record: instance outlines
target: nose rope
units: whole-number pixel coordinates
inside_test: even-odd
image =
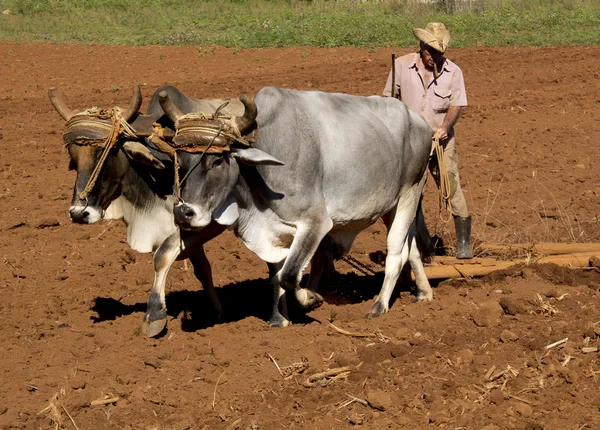
[[[177,154],[177,151],[174,151],[175,177],[175,184],[176,188],[175,199],[175,203],[184,202],[181,196],[181,188],[183,184],[196,167],[200,164],[206,153],[220,134],[223,128],[222,122],[219,126],[219,130],[209,143],[201,154],[199,158],[189,171],[184,175],[183,179],[179,180],[179,170],[180,166]]]

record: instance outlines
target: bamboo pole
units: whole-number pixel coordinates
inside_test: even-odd
[[[497,270],[502,270],[514,265],[521,263],[537,263],[541,264],[546,263],[552,263],[569,267],[578,268],[589,267],[589,261],[592,256],[600,257],[600,252],[585,252],[562,255],[556,255],[534,259],[523,259],[507,261],[496,260],[494,264],[491,259],[484,259],[485,265],[480,262],[470,263],[448,264],[444,264],[436,266],[425,266],[425,273],[428,279],[443,279],[465,277],[474,277],[483,276]],[[414,276],[411,272],[411,278],[415,280]]]
[[[509,253],[519,251],[529,251],[538,254],[556,255],[561,254],[568,254],[582,252],[588,252],[592,253],[596,252],[600,252],[600,243],[550,243],[528,244],[505,244],[483,243],[477,249],[481,251],[487,251],[495,253]]]

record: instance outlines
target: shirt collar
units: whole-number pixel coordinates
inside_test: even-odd
[[[420,60],[420,56],[419,52],[416,52],[416,58],[413,64],[409,69],[413,69],[418,72],[420,70],[419,69],[418,65],[423,63]],[[441,69],[440,74],[443,72],[447,72],[449,73],[450,71],[448,67],[450,64],[448,59],[444,57],[444,60],[442,70]]]
[[[442,68],[438,75],[438,78],[431,81],[428,87],[435,83],[437,86],[437,79],[444,74],[445,72],[450,73],[450,71],[448,67],[450,63],[448,59],[444,57],[444,60]],[[421,53],[417,52],[415,53],[416,57],[415,60],[413,64],[409,69],[413,69],[418,73],[422,81],[422,79],[421,75],[417,72],[419,72],[419,64],[423,65],[422,64],[422,62],[420,58],[420,54]]]

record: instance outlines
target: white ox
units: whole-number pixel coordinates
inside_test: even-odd
[[[431,145],[431,132],[424,120],[395,98],[366,97],[265,87],[257,93],[254,102],[244,96],[240,99],[246,107],[244,115],[231,121],[242,132],[258,127],[258,141],[250,148],[232,144],[231,149],[220,154],[178,152],[181,176],[190,174],[181,191],[182,200],[174,208],[175,220],[182,228],[194,231],[205,229],[215,221],[228,226],[252,251],[276,269],[272,280],[276,298],[270,323],[275,326],[287,326],[289,322],[285,306],[278,306],[286,291],[293,293],[304,308],[318,306],[323,300],[313,289],[332,255],[339,257],[348,252],[357,234],[381,217],[388,229],[385,276],[382,289],[367,316],[379,316],[388,310],[390,297],[404,264],[409,260],[416,277],[417,300],[432,300],[432,290],[425,275],[421,258],[432,255],[420,204]],[[183,115],[164,92],[158,95],[163,109],[175,124]],[[302,272],[310,261],[312,265],[308,288],[299,288]]]

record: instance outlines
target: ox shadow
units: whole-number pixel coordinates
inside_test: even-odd
[[[273,293],[269,279],[262,278],[234,283],[218,288],[217,292],[223,308],[222,320],[217,321],[208,296],[204,290],[185,290],[169,292],[166,297],[167,311],[169,319],[168,324],[172,325],[179,318],[182,331],[191,332],[207,328],[220,323],[234,322],[249,317],[254,317],[266,321],[270,318],[272,307]],[[384,271],[371,275],[359,275],[354,273],[342,274],[336,272],[319,288],[319,292],[329,304],[336,305],[355,304],[372,300],[379,292],[383,282]],[[114,298],[97,297],[91,310],[98,314],[91,319],[96,323],[112,320],[139,312],[141,325],[142,315],[146,310],[146,303],[138,303],[126,305]],[[288,306],[291,320],[297,324],[305,324],[316,321],[303,312],[294,300],[290,300]],[[415,283],[406,278],[406,272],[399,281],[390,301],[390,308],[401,292],[414,292]],[[305,274],[302,283],[308,281]],[[433,282],[431,287],[437,286]]]

